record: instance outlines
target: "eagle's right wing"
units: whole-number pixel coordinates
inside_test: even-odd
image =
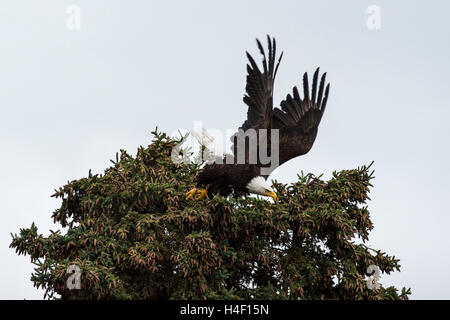
[[[282,53],[279,58],[277,64],[275,67],[276,49],[276,41],[267,36],[268,46],[268,62],[261,42],[257,39],[258,48],[263,58],[263,72],[261,72],[251,55],[247,52],[246,52],[249,63],[247,66],[247,70],[246,93],[243,100],[248,107],[247,118],[241,128],[245,131],[250,128],[257,129],[263,128],[266,129],[270,128],[271,123],[273,91],[274,81],[279,64],[282,57]]]
[[[293,87],[293,97],[289,93],[285,99],[280,104],[281,108],[276,108],[273,110],[272,129],[279,129],[279,165],[293,158],[307,153],[311,148],[315,140],[320,122],[326,106],[329,92],[329,84],[325,87],[325,83],[326,73],[323,74],[318,89],[318,81],[319,69],[318,67],[313,76],[312,91],[310,96],[307,72],[303,77],[303,100],[300,96],[297,87]]]
[[[268,44],[268,58],[261,43],[257,38],[257,46],[263,58],[262,64],[263,70],[261,71],[255,61],[250,54],[246,52],[249,63],[247,67],[246,92],[243,99],[244,103],[248,106],[247,119],[239,129],[239,131],[230,138],[233,143],[232,150],[235,157],[237,156],[237,140],[240,134],[245,134],[250,129],[254,129],[257,135],[259,129],[270,129],[272,120],[273,94],[274,81],[280,61],[282,57],[282,52],[275,66],[276,52],[276,40],[267,36]],[[246,150],[245,162],[248,163],[248,150]],[[257,143],[253,141],[251,144]]]

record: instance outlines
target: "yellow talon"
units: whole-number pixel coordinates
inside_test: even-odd
[[[197,190],[198,189],[194,188],[192,189],[188,192],[185,194],[187,195],[186,200],[187,200],[193,197],[196,192],[197,194]]]
[[[200,189],[194,188],[187,192],[186,195],[186,200],[192,198],[196,200],[200,200],[204,198],[207,194],[207,189]],[[198,194],[197,197],[194,197],[195,194]]]
[[[197,189],[197,193],[199,194],[196,199],[196,200],[200,200],[204,198],[207,194],[207,190],[205,189],[199,189],[198,191]]]

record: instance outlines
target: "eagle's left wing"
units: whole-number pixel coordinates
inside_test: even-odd
[[[293,87],[293,97],[289,93],[285,99],[280,104],[281,108],[273,108],[272,129],[279,129],[279,165],[293,158],[307,153],[311,148],[317,135],[319,124],[326,107],[329,91],[329,84],[325,87],[326,72],[323,74],[318,88],[319,69],[318,67],[313,76],[311,95],[310,92],[307,72],[303,77],[303,98],[300,97],[297,87]]]

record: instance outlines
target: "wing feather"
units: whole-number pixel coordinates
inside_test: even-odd
[[[272,129],[279,129],[279,145],[280,165],[285,162],[293,158],[307,153],[311,148],[316,138],[319,125],[327,103],[329,92],[329,83],[325,88],[326,72],[322,75],[319,82],[319,68],[317,68],[313,76],[311,90],[310,89],[307,72],[303,77],[303,100],[300,96],[297,87],[294,87],[292,97],[289,93],[284,100],[280,102],[280,108],[274,108],[273,112]]]
[[[267,36],[268,45],[267,56],[261,42],[257,39],[256,41],[258,50],[262,56],[262,68],[260,69],[252,56],[247,51],[246,54],[248,61],[247,68],[246,91],[243,100],[248,107],[247,118],[238,132],[234,134],[231,138],[233,145],[232,149],[234,154],[236,154],[236,140],[238,135],[250,129],[258,130],[271,128],[273,103],[273,86],[276,73],[281,60],[282,53],[275,65],[276,53],[276,44],[275,39]]]

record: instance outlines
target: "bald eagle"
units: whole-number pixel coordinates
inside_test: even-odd
[[[186,199],[192,198],[198,200],[204,198],[208,191],[225,195],[233,193],[237,195],[249,193],[272,197],[276,201],[277,195],[267,180],[270,173],[275,168],[264,162],[261,156],[263,150],[270,156],[273,152],[273,146],[277,147],[276,152],[278,158],[276,162],[278,166],[293,158],[306,154],[312,147],[317,135],[319,125],[326,107],[329,91],[329,84],[325,86],[326,72],[321,76],[319,82],[319,67],[313,74],[311,92],[307,72],[303,76],[303,97],[300,96],[298,89],[294,86],[292,94],[288,94],[284,100],[280,102],[280,108],[273,108],[273,95],[274,81],[283,53],[279,57],[276,64],[276,40],[267,35],[268,49],[267,57],[261,42],[257,39],[257,46],[262,56],[262,71],[250,54],[246,53],[249,62],[247,66],[246,92],[243,99],[244,103],[248,106],[247,119],[232,138],[232,155],[227,155],[220,161],[205,165],[198,175],[197,186],[187,193]],[[244,148],[238,148],[239,140],[243,137]],[[251,152],[255,148],[257,156],[252,159]],[[255,133],[252,137],[248,132]]]

